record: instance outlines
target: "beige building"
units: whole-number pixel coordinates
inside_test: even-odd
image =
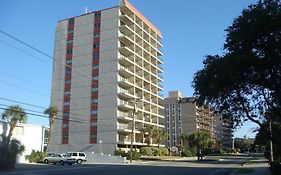
[[[214,116],[212,111],[205,107],[196,105],[194,97],[182,97],[179,91],[173,91],[169,93],[169,97],[165,98],[164,102],[165,106],[166,130],[168,134],[167,146],[170,148],[181,144],[181,140],[180,138],[182,134],[189,135],[198,130],[203,130],[209,132],[214,137]]]
[[[141,130],[144,124],[154,125],[158,127],[164,128],[164,117],[160,111],[165,109],[160,103],[163,98],[158,92],[163,90],[161,83],[163,80],[162,76],[163,70],[160,66],[164,63],[161,58],[162,36],[158,29],[154,26],[126,0],[122,0],[118,6],[85,14],[67,19],[58,22],[55,37],[55,45],[52,84],[51,104],[58,107],[59,111],[58,118],[55,122],[54,128],[51,137],[50,151],[59,152],[71,151],[100,152],[113,154],[117,148],[129,149],[131,142],[131,132],[133,129],[133,143],[134,147],[138,148],[146,145]],[[136,115],[133,117],[134,99],[140,99],[136,105]],[[133,118],[135,119],[135,128],[132,128]]]
[[[166,129],[168,134],[167,147],[171,148],[180,144],[181,144],[182,139],[180,138],[182,134],[185,135],[189,135],[198,130],[203,130],[209,132],[213,138],[216,138],[223,141],[223,146],[227,146],[232,138],[232,131],[228,126],[226,122],[222,122],[213,111],[209,108],[205,106],[201,106],[197,105],[195,101],[195,97],[183,97],[179,91],[169,91],[169,97],[165,98],[164,102],[165,106],[165,115],[166,123],[165,121]]]

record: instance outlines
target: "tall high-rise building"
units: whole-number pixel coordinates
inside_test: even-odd
[[[50,146],[50,150],[55,152],[70,151],[100,152],[112,154],[119,148],[126,149],[130,148],[131,142],[131,133],[133,130],[133,144],[134,148],[139,148],[146,145],[141,129],[145,124],[154,125],[158,127],[164,128],[164,121],[162,101],[163,97],[158,93],[164,89],[161,83],[163,81],[162,74],[163,70],[161,66],[163,62],[161,58],[162,54],[160,49],[162,45],[161,41],[162,37],[160,31],[155,27],[139,12],[126,0],[122,0],[118,6],[85,14],[67,19],[58,22],[56,30],[52,84],[51,104],[55,106],[60,110],[51,132]]]

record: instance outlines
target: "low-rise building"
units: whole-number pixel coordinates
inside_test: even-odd
[[[50,131],[49,130],[49,127],[37,125],[18,123],[13,132],[12,139],[16,139],[20,141],[22,145],[26,146],[25,147],[25,149],[22,154],[18,156],[17,161],[17,162],[22,163],[28,162],[25,160],[25,156],[31,154],[32,150],[38,151],[42,151],[46,150],[46,145],[47,147],[48,140],[46,132]],[[7,124],[5,120],[0,120],[0,133],[1,135],[4,131],[7,134],[8,129]]]

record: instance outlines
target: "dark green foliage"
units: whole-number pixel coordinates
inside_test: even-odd
[[[161,155],[164,156],[168,156],[169,154],[169,152],[167,148],[165,147],[159,147],[160,151],[161,151]]]
[[[132,152],[132,160],[139,160],[141,155],[140,153],[134,150]],[[126,156],[128,160],[129,158],[130,160],[130,151],[129,151]]]
[[[128,155],[125,153],[126,152],[120,149],[119,149],[115,151],[115,155],[121,156],[122,157],[126,157]]]
[[[140,151],[141,154],[147,156],[152,156],[153,154],[152,147],[142,147]]]
[[[249,120],[259,125],[267,136],[262,139],[267,141],[272,140],[274,145],[276,154],[274,157],[280,159],[280,147],[279,139],[274,139],[274,133],[272,138],[269,134],[269,121],[272,120],[275,125],[281,125],[281,45],[281,4],[279,0],[261,0],[242,11],[244,12],[234,20],[231,26],[226,29],[227,34],[224,46],[224,55],[208,55],[204,61],[204,68],[196,73],[194,78],[193,85],[195,93],[198,97],[198,103],[202,104],[206,103],[225,118],[232,120],[234,127],[243,123],[244,121]],[[278,137],[281,133],[279,130],[276,134]]]
[[[31,162],[39,163],[43,162],[44,157],[48,156],[47,155],[46,152],[44,152],[32,150],[31,154],[30,155],[26,155],[25,158],[26,159],[30,162],[33,163]]]

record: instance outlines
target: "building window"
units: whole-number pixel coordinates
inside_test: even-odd
[[[93,55],[93,59],[95,59],[99,58],[99,54],[98,53],[94,53]]]
[[[66,64],[71,64],[72,62],[72,60],[66,60]]]
[[[98,113],[97,110],[92,110],[91,113],[91,115],[96,115]]]
[[[63,124],[63,128],[69,128],[69,124]]]
[[[94,28],[100,28],[101,24],[99,23],[95,24],[94,23]]]
[[[74,25],[74,19],[69,19],[68,24],[70,25]]]
[[[92,77],[92,80],[98,80],[99,78],[99,76],[96,76]]]
[[[90,138],[92,139],[97,137],[98,136],[94,133],[90,133]]]
[[[69,106],[70,104],[70,102],[64,102],[63,105],[65,106]]]
[[[97,104],[98,103],[98,99],[92,99],[91,102],[91,104]]]
[[[95,44],[94,43],[93,48],[99,48],[99,44]]]
[[[68,34],[73,34],[74,32],[74,30],[68,30]]]
[[[99,67],[98,63],[96,66],[95,64],[92,68],[92,70],[98,69]]]
[[[100,34],[94,34],[94,39],[100,38]]]
[[[72,49],[67,49],[67,54],[72,54]]]
[[[101,17],[101,13],[95,13],[95,18],[100,18]]]
[[[92,126],[97,126],[97,122],[95,121],[91,121],[90,124]]]

